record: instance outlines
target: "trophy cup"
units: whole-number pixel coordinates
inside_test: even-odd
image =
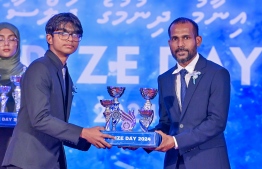
[[[151,88],[140,88],[140,92],[143,98],[146,99],[146,103],[144,104],[143,108],[139,110],[139,112],[142,117],[143,118],[139,120],[140,126],[141,124],[141,128],[144,132],[148,132],[148,128],[151,123],[152,123],[154,116],[154,111],[150,109],[152,105],[150,101],[151,100],[157,95],[157,89]]]
[[[111,105],[115,102],[112,100],[100,100],[101,105],[104,107],[105,107],[105,111],[103,113],[104,116],[106,121],[105,128],[106,131],[110,131],[110,125],[109,127],[111,115],[111,113],[110,109]]]
[[[9,86],[0,86],[0,91],[1,97],[0,95],[1,103],[1,112],[5,112],[6,103],[8,99],[9,98],[5,95],[10,91],[11,87]]]
[[[17,114],[20,108],[21,97],[21,93],[20,82],[22,76],[20,75],[12,75],[10,78],[11,82],[13,82],[16,87],[15,88],[13,93],[12,94],[13,97],[15,101],[15,111]]]
[[[111,106],[111,110],[112,126],[112,131],[115,131],[116,130],[116,126],[119,121],[121,117],[121,112],[120,112],[118,98],[120,98],[124,92],[125,88],[126,87],[117,87],[109,86],[108,85],[107,90],[110,96],[114,98],[113,103]]]

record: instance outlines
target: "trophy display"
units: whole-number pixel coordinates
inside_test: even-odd
[[[0,95],[1,103],[1,112],[5,112],[6,103],[8,99],[7,93],[11,90],[11,87],[9,86],[0,86],[0,91],[1,97]]]
[[[157,89],[149,88],[140,88],[140,92],[142,96],[146,101],[146,102],[142,108],[138,110],[141,117],[143,117],[139,121],[142,131],[143,132],[136,131],[132,131],[136,124],[136,119],[135,115],[134,110],[129,110],[128,113],[125,112],[119,108],[119,104],[118,98],[120,98],[125,91],[125,87],[119,87],[107,86],[107,90],[110,96],[114,98],[113,100],[100,100],[101,105],[106,108],[103,113],[106,120],[105,131],[101,131],[104,133],[109,134],[115,137],[115,139],[105,139],[106,141],[114,146],[127,147],[135,147],[140,148],[138,147],[149,148],[155,148],[159,146],[162,140],[161,135],[155,132],[148,132],[148,126],[153,122],[154,112],[151,108],[152,105],[150,101],[157,95]],[[117,131],[116,126],[121,119],[122,122],[121,131]],[[110,121],[112,124],[112,128],[110,129],[109,125]]]
[[[0,127],[14,127],[17,123],[17,113],[9,112],[5,112],[6,104],[9,98],[7,95],[10,91],[11,90],[11,86],[4,86],[0,85],[0,100],[1,104],[0,117]],[[0,74],[0,78],[1,80],[1,76]]]
[[[14,75],[10,77],[11,83],[12,81],[15,86],[15,88],[12,94],[13,97],[15,101],[15,111],[17,114],[20,108],[21,97],[21,93],[20,82],[22,76],[20,75]]]

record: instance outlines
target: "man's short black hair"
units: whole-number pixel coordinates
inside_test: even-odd
[[[170,25],[168,29],[168,33],[169,37],[171,36],[171,32],[170,29],[173,24],[177,24],[182,23],[180,24],[187,23],[191,23],[193,26],[195,38],[197,36],[199,36],[199,30],[198,26],[196,22],[188,18],[182,17],[178,17],[180,18],[175,19]]]
[[[82,26],[80,20],[74,14],[67,12],[69,13],[61,13],[57,14],[50,18],[46,25],[45,29],[46,33],[47,34],[51,34],[55,31],[60,30],[65,30],[65,25],[69,23],[71,23],[73,27],[74,31],[74,33],[79,34],[82,36],[83,32]]]

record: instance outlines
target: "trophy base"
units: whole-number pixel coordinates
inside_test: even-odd
[[[114,131],[101,131],[102,133],[107,134],[114,136],[115,136],[115,139],[105,139],[108,143],[114,146],[129,147],[140,148],[138,147],[147,148],[154,148],[158,147],[161,143],[162,139],[161,135],[155,132],[132,132]]]
[[[8,127],[12,128],[15,127],[15,126],[17,122],[17,115],[18,115],[17,113],[9,112],[0,112],[0,127]]]

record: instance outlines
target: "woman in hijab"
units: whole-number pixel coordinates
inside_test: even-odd
[[[12,96],[12,93],[15,87],[11,81],[10,80],[10,76],[15,75],[20,75],[24,72],[26,67],[20,62],[20,34],[18,29],[13,25],[9,23],[5,22],[0,22],[0,74],[1,76],[0,81],[0,85],[7,86],[11,86],[11,90],[10,91],[7,95],[9,97],[7,102],[6,105],[6,112],[14,112],[15,110],[15,104],[14,100]]]
[[[12,96],[12,93],[15,87],[13,83],[11,82],[10,77],[10,76],[15,75],[20,75],[24,72],[26,67],[20,62],[20,37],[19,30],[13,25],[9,23],[5,22],[0,22],[0,76],[1,74],[0,81],[0,85],[7,86],[11,86],[11,89],[7,95],[9,97],[7,101],[6,106],[5,112],[14,112],[15,110],[15,104],[14,100]],[[11,138],[13,130],[13,128],[5,127],[0,127],[0,144],[1,142],[0,149],[0,169],[2,169],[1,165],[6,149],[8,143],[10,138]]]

